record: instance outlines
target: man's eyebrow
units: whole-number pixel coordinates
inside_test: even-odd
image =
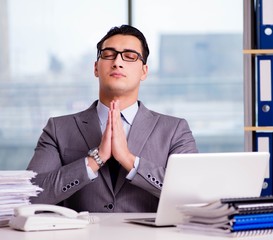
[[[117,50],[115,48],[111,47],[107,47],[105,48],[101,49],[103,50]]]
[[[137,53],[138,53],[136,50],[132,49],[125,49],[122,51],[131,51]]]
[[[113,50],[118,51],[118,50],[112,47],[107,47],[102,49],[103,50]],[[130,51],[133,52],[138,53],[136,50],[132,49],[126,49],[128,48],[124,49],[120,52],[126,51]]]

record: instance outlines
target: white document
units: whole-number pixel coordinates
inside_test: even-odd
[[[31,179],[37,175],[36,172],[25,170],[17,171],[0,171],[0,227],[7,226],[9,220],[14,213],[14,209],[20,206],[30,204],[29,198],[37,196],[42,190],[41,188],[32,184]]]

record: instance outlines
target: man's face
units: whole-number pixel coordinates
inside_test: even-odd
[[[123,60],[119,53],[114,60],[110,60],[99,58],[95,65],[94,72],[96,77],[99,77],[100,89],[100,96],[129,96],[136,98],[138,94],[139,86],[141,81],[145,79],[148,71],[148,67],[139,59],[134,62],[128,62]],[[128,35],[115,35],[104,41],[101,49],[110,48],[121,52],[125,50],[132,50],[137,52],[142,55],[141,43],[138,38]]]

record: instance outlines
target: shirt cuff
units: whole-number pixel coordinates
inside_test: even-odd
[[[133,178],[136,174],[138,169],[140,158],[136,156],[134,164],[134,166],[128,174],[127,173],[126,179],[130,180],[134,179]]]
[[[95,173],[88,165],[88,160],[86,156],[85,161],[85,163],[88,176],[90,180],[92,180],[98,177],[98,173],[97,172]]]

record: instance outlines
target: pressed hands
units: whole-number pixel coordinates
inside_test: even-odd
[[[108,118],[106,128],[102,136],[101,142],[99,146],[99,155],[102,161],[105,163],[113,156],[128,172],[134,167],[134,162],[136,157],[129,151],[125,131],[124,131],[121,117],[119,104],[119,100],[113,100],[110,104],[110,108],[108,114]],[[95,161],[90,157],[88,157],[88,166],[90,166],[94,172],[98,171],[99,167]]]

